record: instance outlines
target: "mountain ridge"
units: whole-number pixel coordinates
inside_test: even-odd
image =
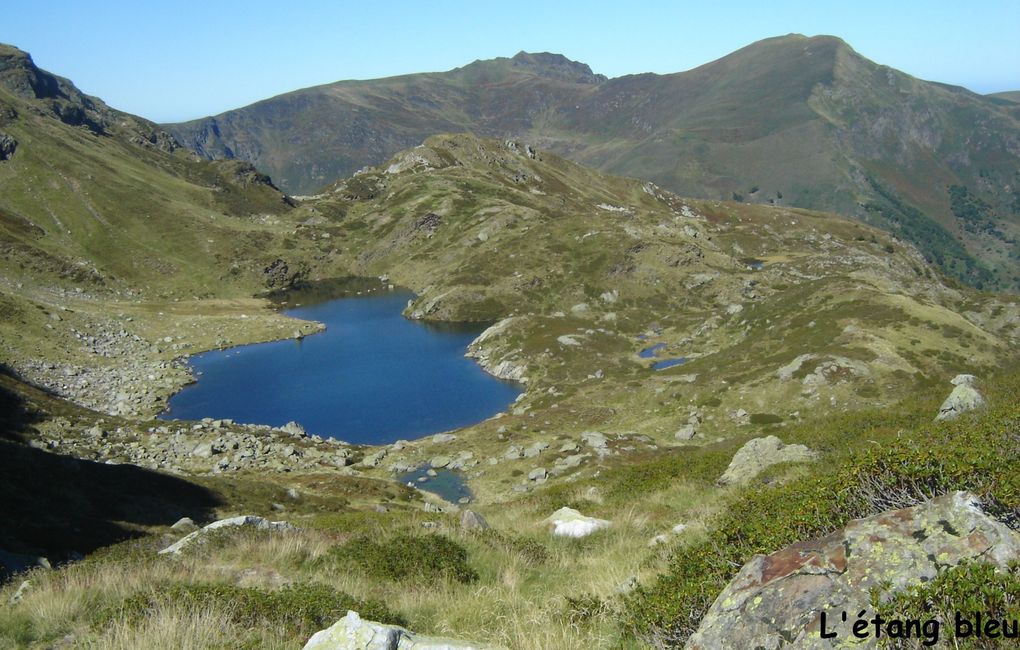
[[[512,65],[513,59],[481,60],[455,70],[365,81],[340,82],[301,90],[209,118],[165,126],[182,142],[210,158],[241,158],[269,173],[288,191],[307,194],[438,133],[467,131],[485,137],[519,137],[603,171],[650,180],[681,195],[833,211],[885,228],[916,244],[947,273],[977,287],[1020,289],[1020,177],[1020,111],[1003,99],[985,97],[959,87],[924,81],[866,59],[838,37],[791,35],[762,40],[691,70],[663,75],[651,73],[592,80],[587,66],[550,53],[539,57],[571,75],[536,75]]]

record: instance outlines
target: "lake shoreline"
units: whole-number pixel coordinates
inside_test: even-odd
[[[313,433],[358,444],[388,444],[397,439],[417,438],[474,425],[505,411],[524,391],[519,383],[500,378],[469,352],[484,332],[484,323],[426,323],[407,318],[402,311],[414,294],[377,279],[341,278],[273,295],[275,309],[283,316],[317,324],[316,337],[292,336],[268,342],[204,351],[186,358],[193,381],[174,393],[159,418],[191,420],[207,417],[280,427],[286,421],[297,421]],[[267,389],[257,396],[248,394],[262,384],[246,385],[252,377],[275,382],[279,391],[291,400],[272,416],[269,404],[280,397]],[[309,382],[301,376],[315,374],[315,380],[304,388],[311,392],[331,389],[329,410],[295,387]],[[429,394],[424,388],[400,384],[405,374],[433,383],[428,373],[441,373],[435,385],[444,387]],[[379,395],[397,390],[408,390],[410,414],[394,413],[405,407]],[[301,365],[290,359],[281,366],[258,366],[259,361],[236,357],[281,358],[306,355]],[[401,420],[410,428],[394,429],[395,425],[381,424],[380,433],[371,435],[373,417],[387,422]],[[236,374],[229,380],[221,374],[240,372],[227,369],[232,364],[256,363],[245,375]],[[401,370],[391,378],[373,376],[384,369],[384,363],[396,363]],[[383,328],[377,333],[358,330],[358,316],[373,319],[372,327]],[[379,360],[365,351],[378,343],[373,335],[387,341],[385,348],[378,349]],[[377,387],[378,391],[352,398],[365,381]],[[277,345],[290,339],[312,349],[308,351]],[[387,406],[374,415],[363,403],[373,402]],[[315,355],[348,356],[347,360],[327,362]],[[286,382],[274,378],[283,371],[289,376]],[[343,333],[331,334],[334,327],[344,327]],[[322,423],[335,422],[331,430]],[[209,390],[222,391],[213,397]],[[341,346],[336,336],[345,337]],[[336,320],[343,311],[350,312]]]

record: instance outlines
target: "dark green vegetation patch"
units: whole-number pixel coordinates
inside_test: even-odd
[[[397,581],[410,580],[421,580],[435,583],[447,580],[470,584],[478,579],[478,573],[468,564],[468,552],[464,547],[447,537],[438,534],[417,536],[409,534],[399,534],[380,542],[366,536],[354,538],[330,550],[324,562],[356,567],[371,577]]]
[[[838,471],[814,473],[784,483],[765,485],[757,481],[733,496],[733,504],[717,517],[709,540],[676,549],[665,570],[652,585],[642,586],[625,599],[624,625],[639,636],[684,639],[695,631],[704,613],[739,568],[754,555],[771,553],[796,542],[824,536],[856,518],[867,517],[889,509],[907,507],[954,490],[968,490],[980,496],[988,512],[1015,527],[1020,519],[1020,477],[1015,470],[1020,456],[1020,375],[1013,375],[1000,384],[992,398],[997,406],[979,415],[946,422],[931,423],[932,404],[916,404],[835,418],[824,430],[814,431],[815,447],[833,445],[838,437],[853,441],[849,449],[833,448],[831,461],[825,467],[839,467]],[[631,486],[644,489],[659,483],[653,479]],[[953,586],[955,578],[946,578],[946,590]],[[975,599],[988,598],[987,594],[976,592]],[[921,602],[907,599],[904,607]]]

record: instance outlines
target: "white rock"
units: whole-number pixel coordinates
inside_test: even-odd
[[[346,616],[331,627],[314,634],[304,646],[304,650],[484,650],[485,646],[447,639],[432,637],[418,636],[401,627],[364,620],[355,611],[348,611]]]
[[[976,377],[968,374],[959,374],[951,382],[955,387],[940,408],[940,413],[935,417],[937,421],[954,419],[961,414],[981,407],[985,404],[985,400],[975,387]]]
[[[558,510],[545,520],[545,523],[552,526],[552,535],[557,536],[576,538],[583,538],[599,530],[611,526],[609,521],[586,516],[573,509],[565,507]]]
[[[296,526],[284,521],[273,522],[257,516],[248,515],[230,518],[217,521],[189,534],[175,543],[161,550],[158,554],[170,554],[175,555],[194,543],[202,536],[213,530],[232,527],[250,527],[260,530],[296,530]]]

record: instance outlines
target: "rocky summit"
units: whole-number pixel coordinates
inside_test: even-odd
[[[608,78],[560,54],[523,52],[442,72],[308,88],[207,119],[164,127],[110,107],[13,46],[0,46],[0,522],[0,648],[184,648],[693,648],[872,647],[889,639],[854,637],[855,620],[887,632],[923,620],[950,631],[955,611],[973,611],[1005,630],[1020,617],[1020,431],[1020,307],[1015,290],[1017,108],[1010,95],[990,97],[912,77],[866,60],[838,38],[791,35],[762,41],[690,72]],[[328,325],[307,320],[307,307],[367,304],[387,295],[410,329],[454,330],[462,337],[449,354],[475,377],[513,383],[511,398],[453,430],[350,442],[356,416],[340,406],[339,386],[300,372],[318,363],[347,367],[313,344]],[[250,418],[196,408],[195,419],[179,419],[167,406],[173,394],[217,372],[206,352],[225,363],[266,349],[292,350],[287,362],[229,376],[225,391],[253,405],[256,381],[279,405]],[[441,398],[466,399],[447,378],[412,360],[393,376],[356,377],[383,406],[421,419]],[[328,323],[329,336],[369,359],[411,356],[379,321],[368,319],[369,344],[355,344],[346,320]],[[323,427],[302,399],[314,389],[337,417]],[[410,379],[428,389],[423,398],[394,399],[394,379]],[[991,647],[1012,647],[1010,639],[985,637]]]

